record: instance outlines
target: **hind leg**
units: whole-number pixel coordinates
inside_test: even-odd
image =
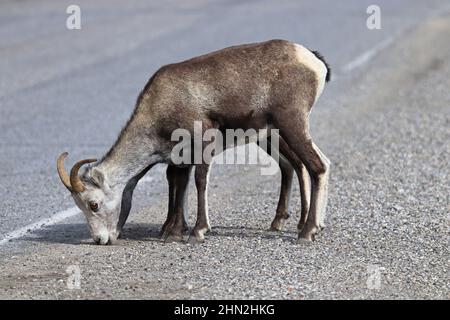
[[[299,181],[301,200],[301,216],[299,222],[297,226],[298,231],[301,231],[306,223],[310,206],[311,192],[311,188],[310,177],[308,172],[304,164],[302,163],[299,170],[297,174]]]
[[[302,172],[302,164],[304,164],[309,173],[311,180],[311,194],[310,207],[303,227],[299,232],[299,240],[303,240],[312,241],[321,228],[327,201],[327,196],[329,172],[330,162],[313,142],[309,133],[309,120],[306,112],[301,111],[309,108],[302,108],[294,105],[280,110],[281,112],[275,114],[277,125],[280,130],[280,134],[294,154],[295,156],[291,155],[289,159],[294,166],[297,172]]]
[[[257,141],[258,146],[264,150],[268,154],[274,158],[278,163],[280,168],[281,174],[281,183],[279,199],[276,211],[276,214],[271,224],[270,230],[277,231],[281,231],[283,225],[285,220],[289,218],[289,203],[291,191],[293,175],[294,170],[292,166],[288,160],[282,156],[280,156],[278,151],[271,147],[271,139],[269,135],[266,143],[260,143],[260,141]]]
[[[309,174],[305,166],[298,156],[293,151],[282,137],[279,137],[279,146],[281,154],[288,159],[291,159],[289,163],[292,167],[291,163],[296,163],[299,165],[294,168],[298,177],[300,193],[301,203],[301,216],[297,227],[300,231],[306,222],[310,205],[311,190],[310,179]]]
[[[281,181],[280,195],[275,218],[272,222],[271,226],[271,230],[280,231],[285,220],[289,218],[288,210],[292,184],[293,172],[294,169],[291,163],[288,159],[295,159],[299,164],[301,161],[282,138],[278,136],[279,140],[279,154],[273,158],[278,159],[282,178]],[[309,174],[302,162],[300,169],[295,169],[299,181],[301,204],[301,217],[297,227],[300,231],[306,222],[308,214],[310,201],[311,191],[310,179]],[[263,148],[267,153],[273,156],[273,152],[278,152],[271,148],[271,141],[269,136],[268,141],[269,143],[266,148]]]
[[[195,166],[195,182],[197,190],[197,219],[196,224],[191,233],[189,240],[189,242],[193,243],[198,242],[203,242],[205,238],[205,233],[211,230],[208,213],[208,203],[207,188],[209,177],[209,173],[210,165],[203,163]]]
[[[289,218],[289,204],[292,185],[293,175],[293,167],[286,158],[280,157],[279,163],[281,174],[281,183],[279,199],[276,211],[276,214],[271,224],[270,229],[276,231],[281,231],[285,220]]]

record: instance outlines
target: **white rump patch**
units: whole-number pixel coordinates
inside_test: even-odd
[[[298,44],[294,44],[299,62],[309,67],[317,76],[318,86],[314,102],[315,103],[321,94],[324,88],[327,71],[327,69],[324,63],[314,55],[311,51],[304,47]]]

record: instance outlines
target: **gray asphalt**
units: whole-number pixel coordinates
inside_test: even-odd
[[[294,216],[281,234],[266,231],[275,210],[279,177],[261,177],[256,166],[215,166],[211,179],[210,206],[213,230],[203,245],[165,244],[156,236],[166,213],[166,185],[163,166],[152,169],[146,182],[139,185],[124,240],[116,247],[92,246],[82,215],[76,216],[55,225],[46,226],[0,247],[0,298],[9,298],[400,298],[449,298],[448,265],[449,169],[449,51],[450,24],[447,1],[376,1],[382,11],[382,30],[368,30],[365,23],[367,6],[373,2],[354,0],[342,4],[331,1],[188,1],[143,2],[133,1],[77,1],[82,10],[82,29],[69,31],[65,27],[67,1],[7,1],[0,4],[0,240],[17,229],[49,217],[74,205],[56,175],[55,160],[60,151],[70,151],[70,161],[106,152],[132,111],[136,97],[149,77],[159,66],[230,45],[276,38],[288,39],[322,52],[333,67],[335,78],[328,86],[312,114],[313,137],[333,163],[326,230],[311,246],[295,245],[295,223],[299,189],[295,186],[291,209]],[[82,276],[81,289],[71,290],[66,287],[66,267],[78,265]],[[374,52],[369,61],[350,71],[346,67],[367,52]],[[195,213],[195,202],[191,201],[191,226]]]

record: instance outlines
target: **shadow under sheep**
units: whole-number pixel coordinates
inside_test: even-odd
[[[20,239],[22,241],[27,241],[47,243],[74,244],[72,245],[93,243],[86,224],[82,223],[75,223],[71,224],[65,224],[45,226]],[[296,232],[285,231],[281,232],[276,232],[263,229],[259,229],[251,227],[239,226],[215,226],[205,237],[257,238],[268,239],[281,239],[287,241],[296,240]],[[149,223],[127,223],[124,228],[121,239],[129,241],[153,241],[157,240],[164,241],[159,235],[162,225]],[[189,236],[189,232],[185,232],[185,238]]]
[[[74,223],[72,224],[65,224],[46,226],[40,229],[34,231],[30,234],[19,239],[23,241],[29,241],[47,243],[76,244],[84,244],[93,242],[87,226],[85,223]],[[144,240],[159,239],[159,232],[162,226],[158,224],[140,223],[129,223],[124,227],[123,234],[123,239],[128,240]]]

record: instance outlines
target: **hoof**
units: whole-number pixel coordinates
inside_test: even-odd
[[[173,235],[177,237],[180,236],[180,235],[176,234],[178,233],[174,233],[169,228],[163,229],[162,229],[159,234],[159,237],[163,239],[167,238],[169,236]],[[183,227],[182,232],[182,233],[183,234],[190,229],[187,227]],[[183,236],[181,235],[181,237]]]
[[[164,241],[165,243],[182,242],[183,240],[183,236],[181,235],[168,234],[168,235],[164,237]]]
[[[167,235],[168,235],[166,230],[162,229],[161,229],[159,233],[159,237],[163,239],[167,237]]]
[[[190,244],[194,245],[204,243],[205,240],[203,236],[203,238],[195,236],[196,235],[190,235],[187,242]]]
[[[297,229],[299,233],[302,231],[305,226],[305,223],[300,223],[297,225]]]
[[[166,237],[169,232],[170,228],[173,227],[173,223],[171,223],[165,222],[161,228],[160,233],[159,231],[159,236],[162,237]]]
[[[298,240],[302,239],[310,242],[314,241],[315,239],[316,234],[320,231],[320,227],[314,226],[309,228],[307,224],[299,233]]]
[[[310,245],[314,242],[313,241],[305,238],[298,238],[297,240],[297,244],[300,245]]]
[[[291,216],[286,212],[282,214],[279,214],[277,213],[271,224],[270,230],[273,231],[281,231],[284,225],[285,220],[286,220]]]
[[[271,224],[270,229],[268,230],[273,231],[274,231],[278,232],[282,230],[283,225],[283,221],[281,220],[274,220]]]
[[[205,238],[205,233],[209,231],[207,226],[206,228],[198,229],[193,229],[189,237],[188,242],[191,243],[200,243],[204,242]]]

